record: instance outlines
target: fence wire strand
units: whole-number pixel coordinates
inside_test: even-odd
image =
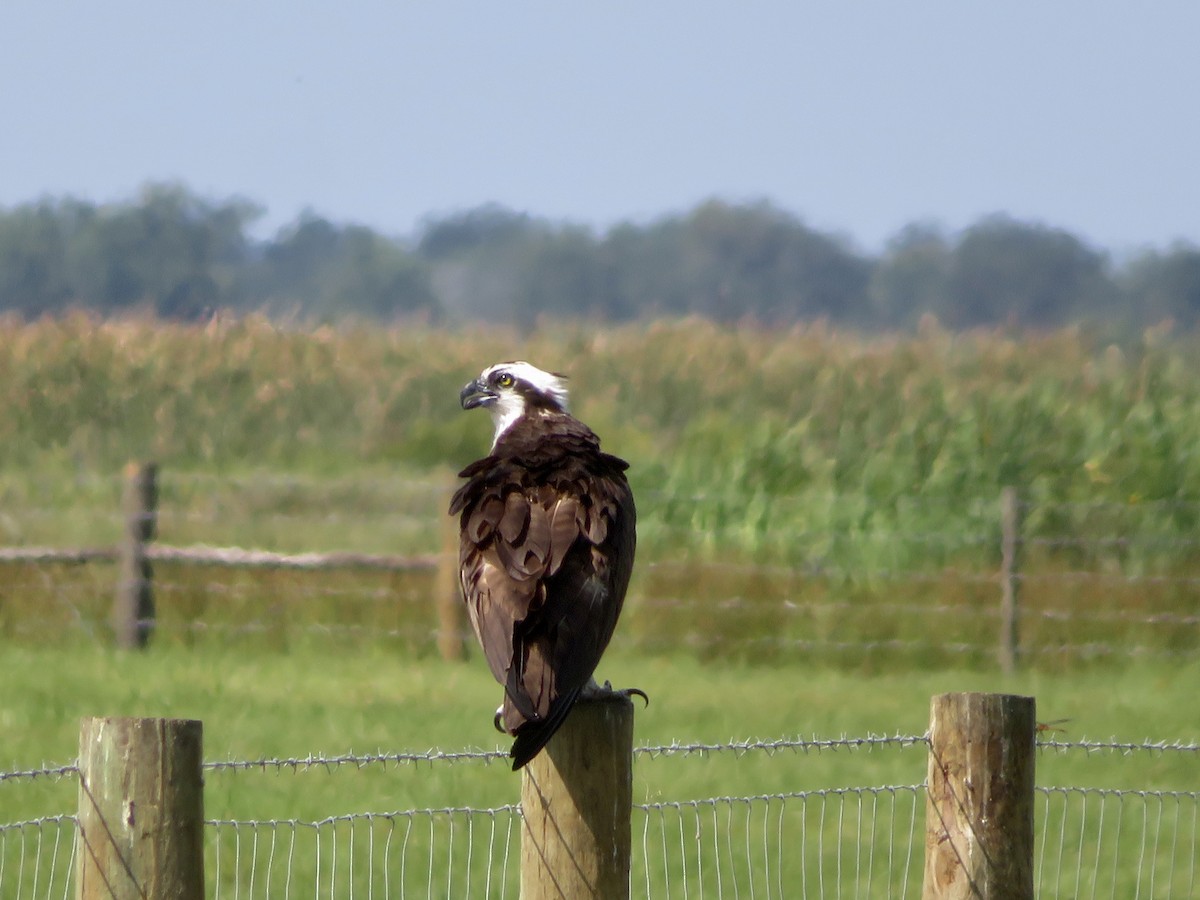
[[[925,785],[913,783],[807,789],[641,802],[633,806],[633,895],[659,898],[910,897],[920,892]],[[209,893],[217,898],[514,897],[519,885],[520,806],[511,804],[486,807],[446,806],[387,812],[356,812],[308,820],[289,818],[214,818],[205,823]],[[1049,786],[1036,787],[1034,876],[1039,896],[1050,898],[1196,897],[1200,847],[1200,790]],[[66,898],[73,895],[78,826],[74,815],[61,814],[0,825],[0,898]],[[928,735],[900,734],[657,744],[635,748],[636,760],[654,767],[744,765],[753,759],[772,761],[811,754],[918,752],[923,762]],[[317,754],[206,762],[204,772],[250,778],[270,773],[357,773],[369,767],[488,765],[507,756],[502,750]],[[1191,761],[1200,751],[1195,741],[1092,739],[1037,741],[1041,754],[1137,758]],[[0,773],[6,791],[77,776],[75,764],[42,766]]]

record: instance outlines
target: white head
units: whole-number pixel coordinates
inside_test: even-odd
[[[564,376],[542,370],[525,361],[513,361],[495,364],[483,370],[479,377],[465,386],[460,394],[460,400],[464,410],[484,406],[491,413],[495,426],[493,450],[501,435],[523,415],[541,412],[567,412],[568,394]]]

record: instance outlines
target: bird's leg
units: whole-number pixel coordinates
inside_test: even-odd
[[[607,679],[601,687],[592,677],[580,692],[580,699],[603,699],[616,694],[631,699],[635,696],[641,698],[647,707],[649,703],[648,695],[642,690],[638,688],[614,689]]]

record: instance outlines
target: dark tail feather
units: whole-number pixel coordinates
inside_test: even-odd
[[[539,753],[562,725],[581,692],[577,689],[559,698],[558,703],[552,708],[548,717],[540,722],[529,721],[521,727],[517,734],[509,755],[513,759],[512,770],[516,771],[523,767]]]

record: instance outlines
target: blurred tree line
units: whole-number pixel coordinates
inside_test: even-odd
[[[907,328],[929,313],[951,328],[1004,324],[1047,328],[1085,319],[1133,329],[1170,319],[1189,329],[1200,319],[1200,248],[1186,244],[1146,252],[1120,264],[1066,231],[1000,216],[989,217],[956,234],[922,223],[904,228],[879,255],[864,254],[838,235],[821,232],[769,203],[739,204],[710,200],[685,213],[644,224],[621,223],[604,232],[540,219],[492,205],[427,220],[411,239],[390,238],[364,226],[339,224],[308,212],[269,240],[254,239],[248,231],[263,210],[243,199],[211,200],[175,184],[155,184],[127,203],[99,205],[75,199],[47,199],[0,211],[0,310],[31,316],[80,307],[100,312],[149,311],[168,318],[196,319],[215,309],[254,310],[326,320],[348,315],[384,319],[414,316],[530,324],[539,317],[583,317],[609,321],[694,314],[720,321],[749,319],[771,324],[818,317],[862,329]]]

